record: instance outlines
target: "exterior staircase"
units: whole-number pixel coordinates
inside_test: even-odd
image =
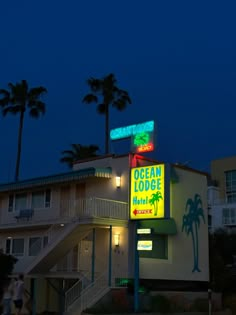
[[[61,223],[52,224],[51,226],[42,237],[48,239],[47,245],[41,250],[37,256],[30,260],[30,261],[24,269],[24,274],[35,274],[48,272],[58,261],[62,257],[66,255],[68,251],[76,245],[78,241],[85,237],[92,229],[91,222],[91,218],[110,218],[114,219],[127,220],[128,216],[127,207],[127,203],[99,198],[87,198],[85,199],[77,200],[71,203],[68,203],[66,209],[65,217],[61,217]],[[41,249],[41,240],[39,240],[39,244],[33,244]]]
[[[61,257],[65,256],[70,249],[77,244],[79,240],[85,237],[91,230],[91,226],[80,224],[79,220],[67,223],[62,226],[58,224],[53,224],[45,234],[48,238],[48,243],[40,252],[30,263],[26,268],[24,272],[27,274],[31,273],[32,274],[45,273],[49,271],[58,261]]]
[[[66,293],[65,300],[65,314],[70,315],[79,315],[86,309],[90,307],[99,301],[105,294],[109,292],[110,288],[108,284],[108,270],[98,276],[95,281],[84,287],[83,284],[83,280],[80,280],[73,285]]]

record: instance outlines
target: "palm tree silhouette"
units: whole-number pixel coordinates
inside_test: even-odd
[[[84,159],[99,156],[95,153],[99,150],[99,147],[96,145],[91,145],[87,146],[79,144],[72,144],[71,146],[71,150],[65,150],[61,152],[63,156],[60,160],[60,162],[65,163],[67,164],[69,168],[72,168],[75,161],[82,160]]]
[[[41,86],[29,89],[28,84],[26,80],[23,80],[19,83],[14,84],[10,83],[8,84],[9,90],[4,89],[0,89],[0,96],[3,96],[0,100],[0,107],[2,107],[2,113],[5,117],[8,113],[15,115],[19,114],[20,116],[18,134],[17,157],[16,161],[15,176],[15,181],[18,181],[21,155],[22,139],[22,135],[24,122],[24,118],[26,110],[28,109],[30,117],[37,119],[40,115],[45,113],[45,103],[41,99],[42,95],[48,91],[45,88]]]
[[[91,78],[87,81],[92,93],[87,94],[83,99],[83,102],[87,104],[94,103],[98,103],[101,97],[101,101],[98,105],[97,110],[99,114],[105,115],[105,153],[108,154],[109,152],[109,107],[112,106],[120,111],[124,110],[127,106],[127,104],[131,104],[131,100],[129,96],[127,91],[118,88],[116,84],[117,82],[115,78],[114,74],[110,74],[101,79]]]
[[[205,224],[205,220],[204,213],[202,203],[200,196],[201,195],[195,194],[194,199],[189,198],[186,203],[185,210],[186,213],[188,210],[188,213],[183,215],[182,228],[182,233],[184,230],[187,235],[191,234],[193,246],[193,251],[194,263],[192,272],[201,272],[198,265],[199,254],[198,237],[198,230],[200,226],[200,219],[201,217],[203,221]]]
[[[158,210],[158,204],[161,199],[163,199],[162,196],[161,192],[160,191],[156,191],[156,193],[152,194],[152,196],[150,200],[149,198],[149,202],[153,207],[154,205],[154,216],[157,216]]]

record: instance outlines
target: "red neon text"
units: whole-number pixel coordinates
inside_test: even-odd
[[[154,148],[153,143],[149,143],[146,145],[144,145],[137,147],[137,152],[140,152],[138,153],[142,152],[146,152],[153,151]]]

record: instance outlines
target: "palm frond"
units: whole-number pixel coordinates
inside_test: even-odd
[[[41,86],[33,88],[30,89],[28,95],[30,96],[28,97],[36,98],[34,97],[38,98],[39,96],[43,96],[42,95],[47,93],[47,89],[45,87]]]
[[[97,103],[98,101],[98,97],[96,95],[92,94],[88,94],[83,98],[83,102],[87,104],[94,103],[92,102]]]
[[[66,163],[69,167],[70,168],[74,167],[73,166],[73,162],[74,162],[73,158],[67,157],[62,157],[60,160],[61,163]]]
[[[2,112],[3,116],[5,116],[9,113],[15,115],[21,112],[22,112],[23,109],[22,106],[18,105],[16,106],[10,106],[3,108]]]
[[[46,108],[45,103],[39,100],[31,100],[28,104],[29,109],[30,107],[30,116],[34,117],[36,117],[32,115],[32,111],[35,112],[37,111],[38,112],[37,115],[38,118],[40,114],[44,115],[46,111]]]
[[[106,104],[102,103],[97,106],[97,111],[98,113],[104,115],[102,114],[106,114],[108,106]]]
[[[100,149],[99,148],[98,146],[93,144],[88,146],[86,146],[79,144],[71,144],[71,150],[65,150],[60,153],[63,155],[64,155],[60,160],[61,162],[66,163],[67,163],[70,168],[76,161],[81,160],[88,158],[94,157],[98,156],[96,152]]]
[[[92,91],[96,93],[102,90],[103,84],[103,80],[97,79],[95,78],[91,78],[87,80],[87,84],[88,84]]]
[[[193,200],[190,198],[189,198],[186,203],[185,210],[186,212],[189,207],[191,209],[193,206]]]
[[[0,105],[1,107],[5,106],[9,103],[10,99],[10,94],[7,90],[3,89],[0,89],[0,95],[2,95],[2,98],[0,100]]]

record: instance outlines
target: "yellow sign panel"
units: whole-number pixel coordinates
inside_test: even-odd
[[[164,164],[158,164],[160,165],[155,165],[135,168],[131,169],[131,185],[130,208],[130,219],[147,219],[164,218],[164,189],[165,169]]]

